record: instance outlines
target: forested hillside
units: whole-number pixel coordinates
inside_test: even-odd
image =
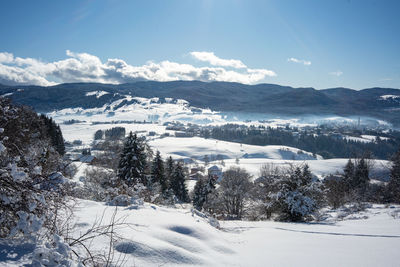
[[[148,98],[157,97],[163,102],[165,98],[186,99],[193,107],[210,108],[217,111],[253,113],[279,115],[316,115],[333,114],[345,116],[369,116],[389,121],[397,125],[400,123],[400,103],[397,98],[400,94],[400,90],[396,89],[380,88],[365,89],[360,91],[343,88],[337,88],[322,90],[318,90],[311,88],[296,88],[271,84],[246,85],[238,83],[220,82],[181,81],[166,82],[145,81],[135,83],[115,85],[92,83],[83,83],[61,84],[49,87],[33,86],[0,86],[0,95],[6,95],[18,103],[32,106],[36,111],[47,112],[56,109],[79,107],[86,108],[99,107],[123,97],[120,95],[129,95]],[[86,94],[95,91],[106,92],[101,95]]]

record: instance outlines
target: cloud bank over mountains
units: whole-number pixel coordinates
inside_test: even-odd
[[[207,63],[212,66],[198,67],[188,64],[183,64],[166,60],[159,62],[154,62],[150,61],[143,65],[139,66],[134,66],[127,63],[121,59],[109,59],[103,63],[97,56],[86,53],[77,53],[66,50],[67,59],[51,62],[44,62],[38,59],[15,57],[12,53],[0,52],[0,83],[9,85],[28,84],[47,86],[54,85],[59,83],[80,82],[93,82],[118,84],[144,80],[164,81],[185,80],[220,81],[237,82],[247,84],[251,84],[259,82],[268,77],[276,76],[275,71],[264,69],[253,69],[246,66],[242,61],[234,59],[223,59],[218,57],[212,52],[190,52],[191,56],[199,61]]]

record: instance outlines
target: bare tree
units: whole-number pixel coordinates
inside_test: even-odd
[[[243,216],[244,209],[245,205],[245,201],[249,196],[250,191],[252,187],[251,176],[246,170],[236,167],[232,167],[224,172],[220,185],[218,189],[222,208],[223,212],[229,216],[233,216],[239,219]]]

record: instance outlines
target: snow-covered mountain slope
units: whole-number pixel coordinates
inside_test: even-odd
[[[156,97],[152,98],[134,97],[117,93],[118,99],[105,103],[101,107],[89,108],[76,107],[74,108],[67,108],[53,111],[47,114],[52,117],[59,123],[73,119],[90,123],[102,123],[144,121],[156,122],[160,124],[167,122],[175,121],[188,122],[198,124],[206,124],[219,125],[229,123],[270,127],[284,127],[288,125],[295,127],[315,126],[320,123],[355,125],[360,117],[351,118],[332,115],[326,115],[322,116],[314,115],[302,116],[301,118],[294,116],[280,116],[257,113],[227,112],[220,112],[214,111],[208,108],[199,108],[192,105],[187,101],[182,99],[164,98],[160,98]],[[100,98],[111,95],[105,91],[92,91],[87,93],[87,98]],[[364,123],[378,126],[391,125],[384,121],[367,118],[363,118]]]
[[[47,87],[35,86],[0,86],[0,95],[11,93],[10,97],[17,103],[33,106],[36,111],[47,112],[57,109],[84,107],[85,108],[100,107],[107,103],[120,99],[122,95],[151,98],[157,97],[161,99],[170,98],[187,100],[193,106],[226,112],[241,112],[249,114],[274,114],[278,116],[303,116],[312,114],[316,116],[327,115],[355,116],[370,117],[388,121],[398,126],[399,111],[398,106],[399,102],[383,100],[380,96],[398,96],[400,93],[399,89],[381,88],[373,88],[361,90],[354,90],[343,88],[334,88],[322,90],[318,90],[311,88],[295,88],[271,84],[263,84],[249,85],[236,83],[222,82],[180,81],[163,82],[146,81],[140,81],[132,83],[116,85],[112,84],[88,83],[70,83]],[[85,94],[97,91],[102,91],[110,93],[97,97],[96,93],[88,96]]]
[[[118,100],[105,104],[101,107],[84,109],[85,108],[68,108],[52,112],[47,114],[59,121],[64,121],[72,119],[84,120],[88,122],[93,122],[132,121],[157,121],[161,123],[168,121],[180,120],[181,121],[188,121],[196,123],[221,123],[225,121],[220,113],[211,111],[210,109],[201,109],[190,106],[188,102],[182,99],[178,99],[166,98],[162,99],[158,98],[151,98],[133,97],[129,95],[120,95]],[[109,93],[103,91],[94,91],[87,93],[99,97]]]
[[[400,95],[382,95],[378,98],[382,100],[383,100],[400,101]]]

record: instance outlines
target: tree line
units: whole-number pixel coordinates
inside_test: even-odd
[[[185,183],[185,179],[187,175],[182,162],[173,160],[171,156],[164,160],[158,150],[154,156],[152,150],[147,144],[144,138],[138,137],[137,134],[130,132],[121,147],[118,141],[112,142],[104,142],[103,148],[109,148],[115,151],[100,155],[97,163],[101,166],[111,168],[112,172],[108,174],[104,171],[102,176],[98,170],[92,170],[87,173],[88,178],[93,180],[97,183],[100,183],[102,188],[98,188],[95,190],[104,192],[105,197],[115,197],[119,194],[130,195],[135,195],[149,201],[160,203],[182,202],[182,203],[191,201]],[[119,156],[115,157],[115,153],[119,153]],[[104,178],[99,180],[99,175]],[[108,190],[113,187],[116,190]]]
[[[335,209],[350,203],[372,202],[377,203],[400,203],[400,152],[394,155],[389,182],[378,184],[370,182],[371,161],[366,154],[359,158],[349,159],[341,174],[331,175],[322,180],[313,175],[307,164],[300,166],[281,167],[272,165],[266,165],[261,168],[259,178],[255,179],[244,169],[236,167],[230,168],[223,172],[223,178],[217,183],[214,177],[208,175],[200,176],[190,197],[185,184],[186,173],[182,162],[174,161],[170,156],[165,162],[159,152],[153,155],[151,149],[147,147],[145,139],[139,137],[131,132],[126,139],[120,154],[116,173],[107,185],[119,188],[119,194],[138,194],[148,201],[163,204],[192,201],[193,207],[219,218],[230,219],[240,219],[244,217],[256,219],[269,218],[288,221],[299,221],[313,219],[320,208],[327,206]]]
[[[201,135],[206,138],[212,138],[220,140],[256,145],[282,145],[291,146],[323,156],[325,158],[348,158],[362,155],[369,151],[371,157],[382,159],[389,159],[396,151],[400,144],[398,136],[394,136],[388,139],[378,138],[373,142],[359,142],[329,135],[309,133],[307,131],[293,135],[294,130],[289,128],[285,129],[284,128],[258,127],[247,127],[238,125],[228,124],[221,126],[215,126],[210,130],[206,129],[202,130]]]
[[[260,177],[252,181],[250,174],[244,169],[234,167],[227,170],[223,173],[223,178],[217,187],[207,178],[199,179],[194,187],[193,204],[195,208],[209,213],[220,218],[231,218],[240,219],[244,217],[251,219],[271,219],[287,221],[296,221],[313,220],[318,216],[318,212],[323,206],[337,209],[347,205],[354,205],[361,206],[365,202],[380,203],[400,203],[400,149],[392,159],[389,181],[385,183],[371,183],[370,178],[371,161],[364,157],[349,160],[342,173],[328,176],[321,180],[313,175],[307,164],[300,166],[291,165],[287,167],[281,167],[270,164],[262,166],[260,172]]]

